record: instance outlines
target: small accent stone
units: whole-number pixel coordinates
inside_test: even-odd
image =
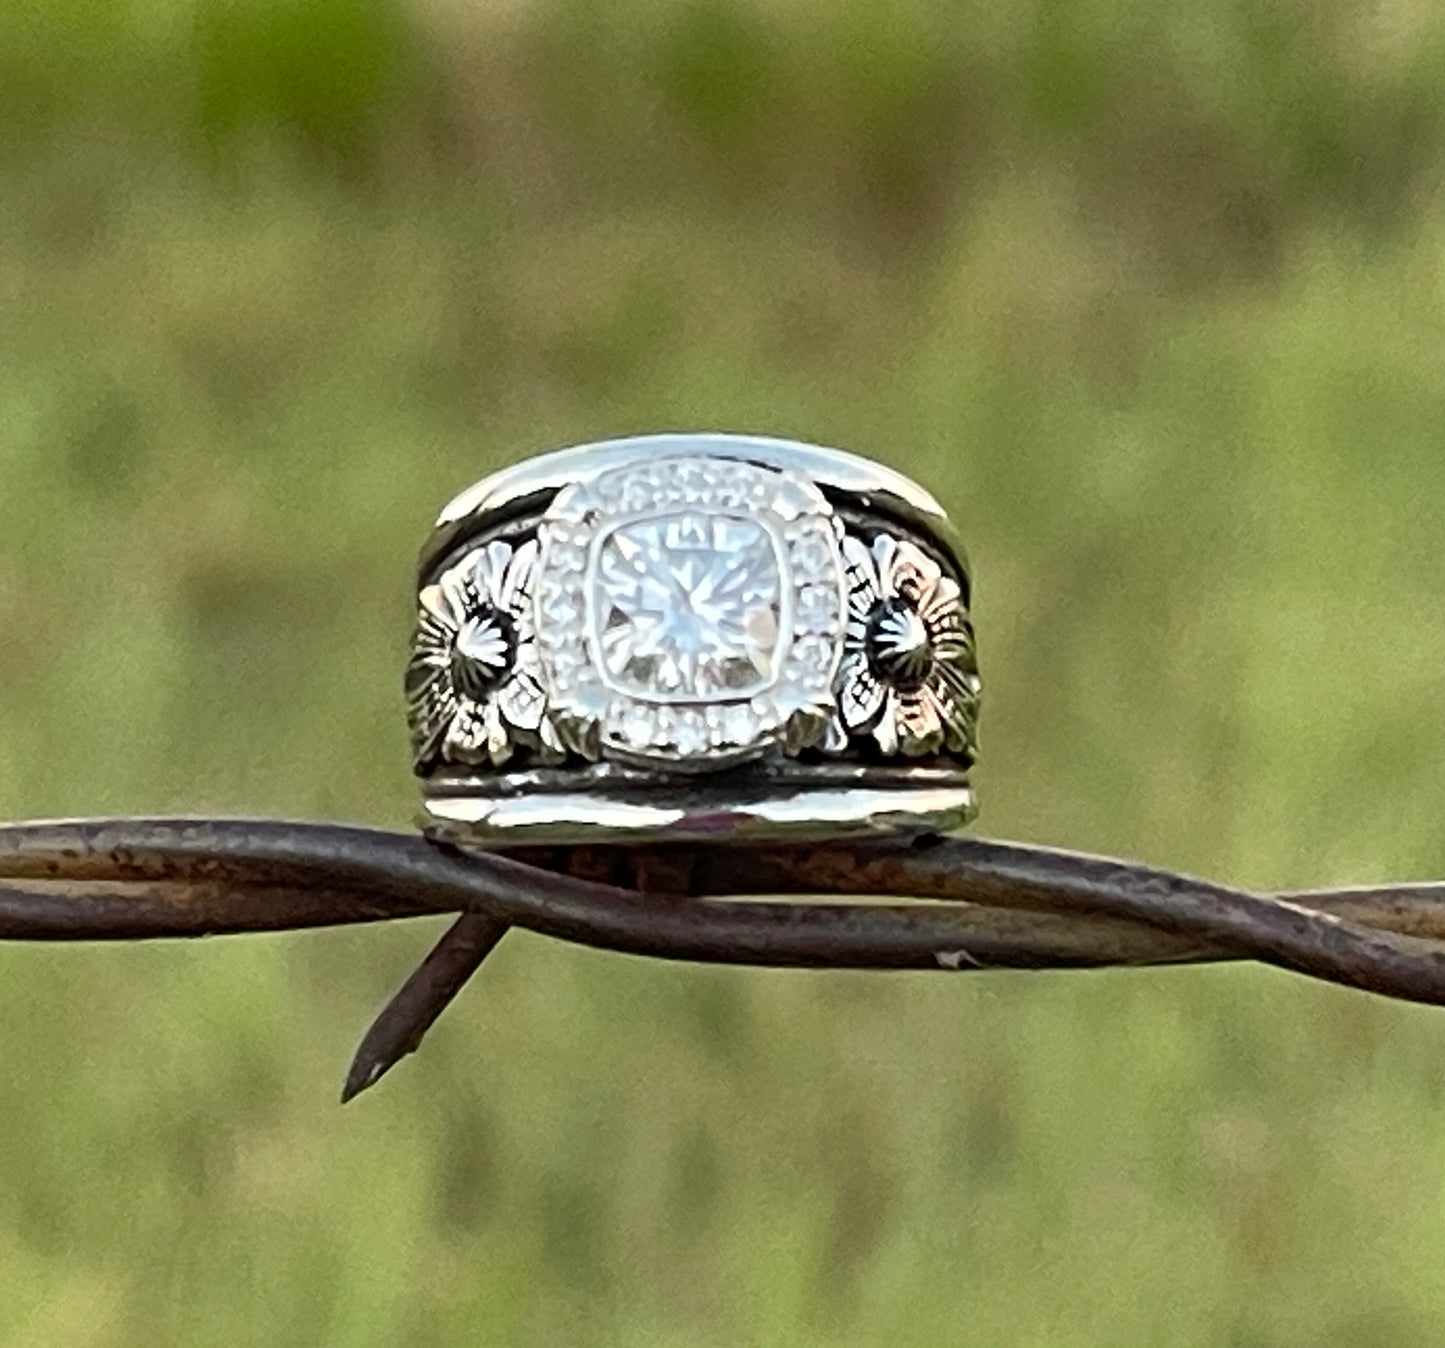
[[[652,709],[642,704],[634,704],[626,713],[622,720],[623,735],[629,743],[635,747],[642,748],[651,744],[656,733],[656,719]]]
[[[723,709],[723,734],[728,741],[734,744],[746,744],[752,741],[758,730],[758,719],[751,707],[746,704],[734,704]]]
[[[802,577],[806,579],[819,578],[827,574],[832,561],[832,553],[826,540],[814,532],[802,536],[794,542],[791,555],[793,563]]]
[[[680,753],[686,756],[695,755],[706,746],[708,738],[703,720],[696,711],[689,710],[683,714],[675,734],[676,745]]]

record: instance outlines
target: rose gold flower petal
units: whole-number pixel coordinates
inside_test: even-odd
[[[960,587],[953,579],[939,572],[926,597],[920,602],[919,611],[921,617],[931,630],[935,627],[955,626],[962,621]]]
[[[978,705],[977,689],[966,672],[952,666],[939,665],[935,669],[932,689],[937,702],[944,732],[944,745],[952,752],[972,755],[976,750],[976,728]]]
[[[942,614],[930,630],[936,654],[940,660],[959,664],[970,669],[976,668],[974,632],[961,607]]]
[[[937,698],[930,686],[926,684],[899,696],[897,717],[900,747],[905,754],[915,756],[938,751],[943,741],[943,725]]]
[[[880,580],[883,593],[904,598],[921,611],[927,606],[942,575],[941,567],[916,544],[899,539],[880,563]]]
[[[938,661],[933,668],[932,680],[941,692],[945,691],[965,701],[977,701],[979,690],[978,674],[970,662]]]

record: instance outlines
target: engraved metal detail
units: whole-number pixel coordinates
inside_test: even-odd
[[[545,695],[540,677],[531,590],[538,550],[535,540],[515,546],[499,539],[472,551],[420,591],[418,624],[405,684],[416,766],[423,771],[438,762],[501,765],[509,760],[520,743],[559,753],[561,747],[545,714]]]
[[[972,630],[967,620],[961,589],[932,556],[913,542],[880,533],[870,545],[850,534],[842,542],[849,584],[847,629],[836,687],[840,720],[848,732],[870,734],[885,757],[900,753],[911,757],[946,752],[971,762],[976,752],[976,728],[980,689]]]

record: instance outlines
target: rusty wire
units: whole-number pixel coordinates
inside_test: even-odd
[[[505,854],[458,851],[411,834],[329,824],[207,819],[108,819],[0,825],[0,938],[26,940],[142,939],[298,929],[452,913],[459,917],[369,1030],[347,1075],[344,1100],[371,1085],[418,1042],[511,925],[605,949],[674,959],[777,966],[952,970],[1132,966],[1251,959],[1378,994],[1417,1002],[1445,1004],[1445,883],[1271,894],[1253,893],[1133,863],[1036,847],[958,837],[773,845],[710,844],[533,848]]]

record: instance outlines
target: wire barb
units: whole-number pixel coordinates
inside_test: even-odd
[[[364,1037],[354,1057],[341,1092],[343,1104],[377,1083],[398,1061],[418,1048],[423,1037],[506,933],[508,925],[478,913],[463,913],[388,1003]]]
[[[1258,895],[1127,861],[970,838],[887,839],[782,845],[731,844],[533,848],[506,854],[456,850],[415,835],[331,824],[181,818],[84,820],[0,825],[0,940],[142,939],[317,927],[451,913],[459,918],[379,1016],[358,1050],[342,1094],[352,1099],[412,1050],[511,925],[602,948],[671,959],[779,966],[946,970],[1131,966],[1251,959],[1382,995],[1430,1004],[1445,1004],[1445,883]]]

